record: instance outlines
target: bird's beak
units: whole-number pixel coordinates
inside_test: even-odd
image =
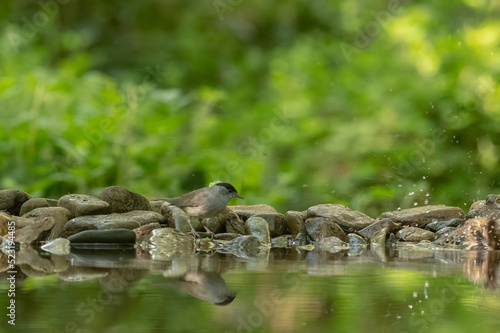
[[[234,197],[236,197],[242,199],[244,199],[244,197],[243,197],[238,194]]]

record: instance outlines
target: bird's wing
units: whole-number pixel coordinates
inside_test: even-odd
[[[181,208],[184,207],[198,207],[199,203],[208,197],[209,193],[203,188],[201,188],[185,194],[179,197],[171,198],[158,198],[153,200],[159,200],[166,201],[173,205]]]

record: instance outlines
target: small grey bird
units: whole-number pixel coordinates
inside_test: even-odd
[[[227,204],[231,199],[236,198],[245,199],[239,195],[234,187],[228,183],[222,182],[209,187],[201,188],[187,193],[179,197],[171,198],[163,198],[155,199],[169,202],[171,204],[180,208],[190,217],[198,218],[201,224],[202,219],[216,216],[226,210]],[[191,231],[195,237],[199,237],[188,218],[189,225],[191,226]],[[213,232],[203,225],[203,226],[208,233],[213,235]]]

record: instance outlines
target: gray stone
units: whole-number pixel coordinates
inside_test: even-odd
[[[68,239],[72,244],[91,243],[97,243],[130,244],[135,244],[136,240],[136,235],[133,230],[125,229],[121,229],[101,230],[88,230],[84,231],[71,235]]]
[[[57,238],[41,246],[42,250],[58,255],[66,255],[70,253],[70,242],[68,239],[62,238]]]
[[[162,215],[166,218],[167,222],[167,226],[172,228],[172,227],[178,230],[186,233],[191,232],[191,228],[188,221],[190,221],[193,227],[196,231],[200,231],[204,229],[202,225],[197,218],[189,218],[187,214],[180,208],[169,204],[168,202],[164,202],[162,206]]]
[[[36,222],[35,220],[27,218],[16,216],[10,216],[11,219],[15,222],[16,228],[17,229],[23,228],[32,224]]]
[[[245,224],[235,212],[230,211],[225,217],[225,221],[226,231],[228,233],[234,233],[242,235],[245,234]]]
[[[254,215],[263,214],[274,214],[279,213],[273,207],[266,204],[259,204],[257,205],[242,205],[228,206],[229,210],[230,209],[241,217],[245,220]]]
[[[379,219],[388,218],[397,223],[401,223],[402,225],[406,225],[418,227],[423,227],[430,223],[438,221],[446,221],[455,218],[464,219],[465,215],[462,209],[458,207],[431,205],[425,206],[406,209],[382,213]]]
[[[224,231],[225,227],[224,221],[218,216],[213,216],[215,217],[207,218],[203,219],[202,222],[203,225],[215,234],[220,233]]]
[[[366,246],[367,244],[367,242],[360,236],[356,234],[352,233],[351,233],[347,235],[349,244],[349,246]]]
[[[162,206],[165,201],[161,200],[152,200],[151,202],[150,200],[151,210],[153,211],[161,214],[162,212],[161,206]]]
[[[0,236],[3,236],[7,234],[9,230],[9,225],[13,223],[11,223],[12,219],[6,214],[0,213]],[[14,223],[14,226],[12,226],[17,228]]]
[[[38,221],[46,217],[53,217],[55,222],[49,234],[47,235],[46,240],[50,240],[55,239],[60,237],[63,229],[68,220],[74,216],[70,211],[63,207],[43,207],[34,209],[23,216],[23,218],[34,219],[32,220]]]
[[[376,220],[374,223],[359,231],[358,230],[358,234],[359,234],[370,240],[376,236],[379,232],[383,230],[385,234],[389,233],[395,230],[400,230],[401,226],[393,222],[389,219],[379,219],[381,220]]]
[[[304,220],[307,218],[307,215],[297,211],[289,211],[285,214],[285,218],[288,229],[292,235],[296,235],[302,232],[306,232]]]
[[[37,221],[34,223],[24,228],[17,230],[16,229],[14,241],[21,243],[31,243],[36,240],[40,238],[41,234],[46,231],[51,229],[54,225],[54,218],[50,217],[46,217],[41,220]],[[3,237],[6,239],[8,235]]]
[[[89,215],[98,215],[107,214],[111,213],[111,209],[110,204],[93,196],[89,195],[81,194],[68,194],[61,197],[58,202],[58,206],[63,207],[67,209],[72,213],[74,217]]]
[[[21,216],[24,215],[32,210],[37,208],[48,207],[56,207],[57,205],[57,200],[41,198],[32,198],[24,202],[24,203],[21,207],[19,215]]]
[[[424,228],[433,232],[436,232],[446,227],[457,227],[465,220],[457,218],[455,218],[445,221],[440,221],[432,222],[426,225]]]
[[[486,200],[477,201],[471,205],[469,213],[467,214],[467,218],[482,217],[486,217],[497,220],[500,220],[500,195],[496,194],[491,194],[487,196]]]
[[[143,242],[147,242],[151,236],[153,231],[153,230],[161,228],[161,225],[158,223],[149,223],[133,230],[135,232],[136,236],[136,241],[139,245]]]
[[[302,232],[296,235],[294,240],[292,241],[292,245],[295,246],[303,246],[309,244],[309,238],[307,234],[307,231],[303,232]]]
[[[97,230],[118,229],[122,228],[131,230],[140,227],[141,225],[138,221],[131,217],[120,214],[111,214],[109,215],[98,215],[82,216],[74,218],[67,222],[64,226],[61,236],[66,238],[81,231],[90,230]]]
[[[409,228],[404,228],[400,230],[396,233],[396,237],[400,240],[407,242],[419,242],[423,240],[429,240],[429,241],[434,239],[434,232],[433,232],[416,227],[407,227]]]
[[[111,207],[111,213],[123,213],[135,210],[151,210],[151,205],[147,199],[143,196],[139,194],[119,186],[112,186],[104,189],[102,193],[99,195],[99,199],[107,202]]]
[[[329,236],[331,237],[327,237],[323,238],[317,243],[320,249],[333,253],[335,253],[340,252],[340,251],[349,249],[349,245],[348,244],[337,237],[333,236]]]
[[[347,237],[342,229],[332,218],[320,217],[316,217],[312,218],[308,218],[305,222],[305,226],[308,234],[313,241],[319,242],[323,238],[334,236],[338,238],[343,241],[347,241]]]
[[[149,211],[135,210],[136,211],[126,212],[128,213],[123,213],[124,216],[130,217],[134,219],[142,225],[145,225],[151,223],[167,224],[167,219],[161,214],[153,211]]]
[[[272,248],[287,248],[291,246],[291,240],[289,235],[283,235],[272,239],[271,242]]]
[[[0,190],[0,211],[4,211],[12,215],[19,215],[22,205],[32,197],[26,192],[19,190],[9,189]]]
[[[269,227],[268,223],[264,218],[256,216],[251,216],[245,223],[245,227],[248,234],[253,236],[257,238],[262,244],[269,245],[271,241]]]
[[[463,225],[448,233],[444,234],[432,243],[451,247],[463,248],[467,250],[496,250],[500,249],[500,221],[485,217],[480,217],[472,219],[466,220]]]
[[[254,217],[260,217],[267,221],[268,224],[271,237],[275,237],[288,233],[286,222],[284,215],[277,213],[266,213],[264,214],[258,214],[251,216]]]
[[[370,217],[365,214],[351,209],[343,205],[337,204],[322,204],[314,206],[310,207],[307,211],[309,217],[323,217],[330,218],[340,226],[341,226],[344,231],[350,232],[363,229],[375,221]]]

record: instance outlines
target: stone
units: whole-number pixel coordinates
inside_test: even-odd
[[[23,216],[25,218],[32,219],[36,221],[40,220],[46,217],[50,217],[54,218],[55,223],[50,232],[45,239],[50,240],[55,239],[61,237],[61,234],[65,225],[73,216],[73,215],[70,211],[63,207],[43,207],[34,209]]]
[[[29,244],[38,239],[43,232],[49,230],[53,227],[55,222],[53,217],[46,217],[41,220],[37,221],[34,223],[24,228],[16,230],[14,239],[16,242]],[[6,239],[7,235],[3,237]]]
[[[142,225],[145,225],[151,223],[167,224],[167,220],[162,214],[152,211],[148,211],[137,210],[121,214],[124,216],[130,217],[134,219]]]
[[[486,200],[483,200],[475,202],[471,205],[467,218],[482,217],[486,217],[497,220],[500,220],[500,195],[496,194],[491,194],[487,196]]]
[[[352,233],[351,233],[347,235],[349,248],[347,255],[350,256],[357,256],[364,252],[367,247],[367,242],[360,236],[356,234]]]
[[[271,242],[269,226],[268,222],[264,218],[256,216],[251,216],[245,223],[245,227],[247,234],[251,235],[257,238],[261,243],[268,246]]]
[[[153,259],[166,258],[177,253],[195,253],[195,238],[191,234],[187,234],[172,228],[161,228],[159,229],[153,229],[149,242],[154,248],[151,252]]]
[[[111,214],[109,215],[98,215],[82,216],[71,219],[64,226],[61,236],[66,238],[81,231],[90,230],[99,230],[118,229],[123,228],[132,230],[141,226],[141,225],[137,220],[132,217],[126,216],[123,214]]]
[[[349,232],[360,230],[366,227],[375,221],[374,219],[361,212],[356,211],[349,208],[343,205],[337,204],[322,204],[310,207],[307,211],[307,215],[309,218],[314,217],[323,217],[330,218],[341,227],[344,231]]]
[[[119,186],[112,186],[104,189],[100,195],[99,194],[99,199],[105,201],[110,205],[112,213],[122,213],[129,212],[135,210],[144,210],[151,211],[151,205],[149,201],[143,196],[139,194]]]
[[[338,238],[342,241],[347,241],[347,237],[341,227],[336,223],[334,219],[325,217],[314,217],[312,218],[308,218],[305,222],[305,226],[308,234],[313,241],[319,242],[323,238],[334,236]]]
[[[432,222],[426,225],[424,229],[429,230],[433,232],[436,232],[444,228],[449,227],[457,227],[465,220],[458,218],[454,218],[446,221],[440,221]]]
[[[335,253],[340,252],[340,251],[349,249],[349,245],[348,244],[337,237],[333,236],[329,236],[331,237],[327,237],[323,238],[317,243],[320,249],[333,253]]]
[[[304,220],[308,217],[304,214],[302,212],[294,211],[289,211],[285,214],[285,218],[288,229],[291,235],[296,235],[302,232],[306,232]]]
[[[18,216],[21,208],[23,204],[31,198],[29,194],[25,192],[20,190],[10,189],[0,190],[0,211],[4,211],[9,214]]]
[[[3,236],[7,234],[8,232],[8,228],[11,223],[12,219],[8,215],[1,213],[0,214],[0,236]],[[14,225],[15,227],[15,224]]]
[[[225,225],[223,219],[220,218],[219,216],[212,217],[210,218],[206,218],[202,220],[202,224],[215,234],[223,232],[225,228],[224,229]]]
[[[272,206],[265,204],[260,204],[256,205],[240,205],[228,206],[229,209],[237,214],[245,220],[254,215],[263,214],[274,214],[279,213]]]
[[[389,219],[383,219],[377,220],[372,224],[361,230],[357,233],[371,241],[374,237],[382,231],[386,235],[391,232],[395,230],[400,230],[401,226],[393,222]]]
[[[124,244],[135,244],[136,240],[136,235],[133,230],[118,228],[120,229],[96,230],[89,230],[83,231],[72,235],[67,239],[73,244],[89,243]]]
[[[231,211],[230,210],[225,217],[225,222],[226,232],[229,233],[233,233],[242,235],[245,234],[245,225],[244,223],[239,216],[235,212]]]
[[[70,253],[70,242],[68,239],[62,238],[57,238],[41,246],[41,249],[47,252],[58,255],[66,255]]]
[[[433,205],[426,206],[417,207],[382,213],[379,219],[386,218],[390,218],[393,222],[416,227],[423,227],[430,223],[438,221],[447,221],[454,218],[464,219],[465,215],[462,209],[458,207]]]
[[[189,218],[187,214],[180,208],[172,205],[165,201],[162,207],[162,214],[166,219],[168,227],[174,228],[185,233],[191,233],[191,227],[188,222],[190,221],[193,227],[197,231],[205,230],[202,225],[197,218]]]
[[[271,240],[271,244],[272,248],[287,248],[291,246],[291,240],[289,235],[282,235]]]
[[[258,214],[251,216],[254,217],[260,217],[267,221],[268,224],[271,237],[275,237],[288,233],[285,216],[279,213],[266,213],[264,214]]]
[[[58,206],[63,207],[67,209],[72,213],[74,217],[89,215],[96,215],[107,214],[111,213],[111,209],[110,204],[93,196],[89,195],[81,194],[68,194],[61,197],[58,202]]]
[[[434,232],[433,232],[416,227],[408,227],[400,230],[396,233],[396,237],[400,240],[407,242],[419,242],[423,240],[429,240],[429,241],[434,239]]]
[[[19,215],[21,216],[33,210],[33,209],[45,207],[56,207],[57,205],[57,200],[42,198],[32,198],[24,202],[24,203],[21,207]]]
[[[161,228],[161,225],[158,223],[150,223],[142,226],[138,228],[133,229],[136,235],[136,242],[139,244],[143,243],[148,241],[152,234],[153,230]]]
[[[307,234],[307,231],[303,232],[301,232],[294,237],[296,238],[292,240],[292,245],[295,246],[303,246],[308,244],[310,239]]]
[[[367,246],[367,242],[360,236],[356,234],[352,233],[351,233],[347,235],[348,239],[348,242],[350,247],[359,246]]]
[[[16,216],[10,216],[10,217],[15,223],[16,229],[18,229],[23,228],[32,224],[36,222],[35,220],[27,218]]]
[[[453,247],[463,248],[467,250],[496,250],[500,249],[500,221],[485,217],[480,217],[466,220],[463,225],[448,233],[444,234],[433,242],[434,244],[443,245],[450,245]]]
[[[162,212],[161,207],[165,201],[161,200],[152,200],[151,202],[150,200],[151,210],[153,211],[161,214]]]

